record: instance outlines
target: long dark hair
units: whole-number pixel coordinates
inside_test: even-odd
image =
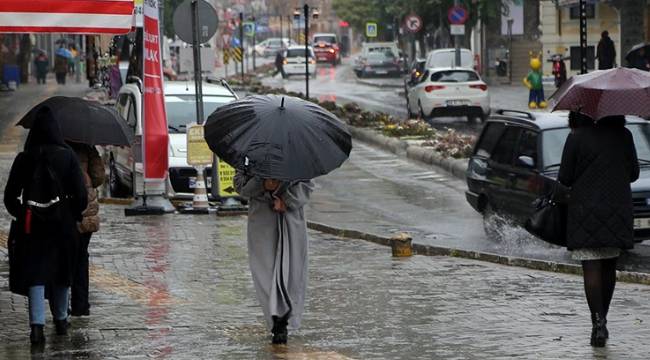
[[[569,113],[568,120],[569,126],[571,129],[575,129],[583,127],[592,126],[594,125],[594,120],[590,117],[586,115],[576,111],[572,111]]]
[[[614,116],[609,116],[599,119],[597,123],[600,126],[623,127],[624,127],[626,123],[626,119],[625,116],[621,115],[612,115]]]

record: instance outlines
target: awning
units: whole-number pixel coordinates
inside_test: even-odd
[[[9,33],[65,33],[88,34],[124,34],[132,30],[134,4],[134,0],[0,0],[0,32]]]

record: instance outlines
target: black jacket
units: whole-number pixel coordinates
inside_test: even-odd
[[[616,52],[614,44],[610,37],[603,37],[599,42],[597,47],[598,69],[600,70],[613,68],[616,56]]]
[[[558,180],[563,184],[571,187],[571,198],[568,205],[567,234],[567,249],[611,247],[625,249],[632,248],[634,243],[633,228],[633,210],[630,184],[639,177],[639,166],[632,136],[628,129],[621,125],[598,124],[598,125],[579,128],[569,135],[565,144]]]
[[[16,218],[21,227],[24,225],[25,209],[19,198],[24,189],[30,182],[38,156],[47,156],[50,164],[62,187],[63,194],[69,198],[62,202],[64,216],[58,227],[45,232],[37,228],[32,228],[32,234],[25,238],[25,255],[17,268],[9,269],[20,273],[29,286],[55,284],[68,286],[71,280],[77,237],[76,223],[82,218],[81,214],[87,204],[87,195],[80,167],[75,154],[64,142],[57,124],[52,117],[45,118],[39,113],[26,142],[25,151],[17,155],[10,171],[4,194],[4,203],[9,213]]]

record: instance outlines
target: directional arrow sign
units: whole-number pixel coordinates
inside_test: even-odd
[[[415,14],[410,14],[405,18],[405,22],[404,24],[407,29],[412,33],[416,33],[421,30],[423,23],[422,18]]]
[[[467,10],[464,7],[460,6],[452,6],[448,11],[448,19],[450,24],[459,25],[461,25],[465,23],[468,18],[469,14]]]

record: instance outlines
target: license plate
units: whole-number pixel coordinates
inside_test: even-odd
[[[327,57],[318,57],[318,60],[325,61],[327,60]]]
[[[386,74],[389,72],[386,70],[376,70],[376,74]]]
[[[635,218],[634,221],[634,229],[646,229],[650,228],[650,218]]]
[[[193,189],[196,188],[196,177],[190,177],[188,178],[189,184],[189,188]],[[208,177],[206,180],[206,188],[211,188],[211,177]]]
[[[464,100],[447,100],[446,104],[448,105],[446,106],[463,106],[467,104],[468,103]]]

